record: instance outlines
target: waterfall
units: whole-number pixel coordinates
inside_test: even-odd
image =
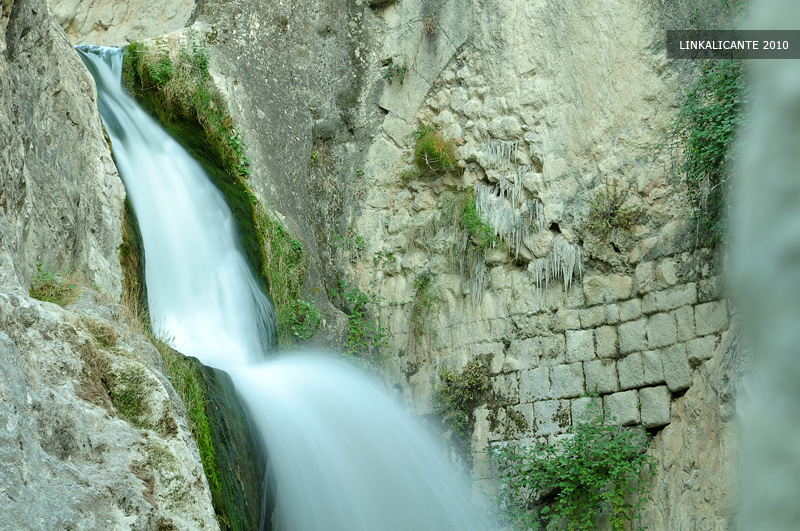
[[[456,476],[432,435],[390,398],[369,377],[333,358],[296,354],[266,360],[274,328],[271,305],[248,266],[236,234],[234,220],[224,200],[197,163],[122,91],[120,84],[122,50],[83,45],[80,54],[97,81],[99,110],[110,136],[117,165],[139,221],[144,246],[149,310],[155,331],[165,333],[179,351],[199,358],[203,363],[227,371],[251,413],[267,447],[275,507],[272,528],[280,531],[321,530],[445,530],[484,529],[489,526],[470,502],[470,491]]]

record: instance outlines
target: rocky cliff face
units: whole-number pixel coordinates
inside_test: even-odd
[[[56,19],[74,44],[92,44],[114,46],[124,45],[135,39],[151,38],[172,31],[183,26],[189,18],[194,7],[194,0],[174,0],[150,1],[136,0],[111,2],[106,0],[66,0],[66,1],[49,2]]]
[[[94,82],[44,2],[37,0],[4,1],[0,18],[0,179],[0,415],[3,425],[0,436],[1,529],[217,529],[209,491],[181,402],[167,379],[161,357],[117,302],[122,292],[122,272],[119,266],[124,189],[115,169],[97,110]],[[29,289],[65,284],[61,302],[67,309],[29,297]]]
[[[669,161],[636,146],[660,142],[692,70],[667,62],[662,42],[664,29],[686,26],[690,7],[686,2],[601,1],[578,11],[556,2],[342,2],[325,11],[313,1],[257,9],[245,0],[222,5],[199,2],[196,22],[212,27],[212,53],[220,79],[253,152],[255,186],[318,257],[319,277],[331,288],[340,278],[380,294],[384,302],[376,312],[391,334],[389,360],[383,364],[412,407],[422,414],[433,413],[441,367],[458,372],[476,359],[488,365],[493,396],[475,410],[470,445],[475,452],[494,442],[555,440],[586,406],[580,395],[597,389],[608,412],[624,424],[641,422],[657,434],[650,450],[661,463],[654,502],[643,520],[656,528],[693,529],[722,525],[730,515],[737,443],[732,393],[721,393],[717,384],[725,376],[723,338],[729,322],[721,258],[708,250],[695,251],[684,209],[667,178]],[[451,260],[454,228],[440,214],[454,195],[475,188],[484,197],[484,213],[499,225],[530,208],[530,232],[500,231],[506,242],[470,265]],[[615,183],[629,191],[629,201],[646,213],[630,231],[616,231],[605,243],[587,228],[590,202]],[[413,170],[413,134],[419,123],[432,124],[458,144],[458,170],[445,175]],[[421,275],[431,279],[435,311],[426,314],[421,334],[410,321]],[[360,249],[345,253],[330,234],[364,238]],[[721,9],[702,14],[710,25],[728,15]],[[488,464],[476,454],[475,473],[489,474]],[[708,495],[713,478],[725,478],[718,495]]]
[[[643,423],[656,435],[650,451],[659,461],[655,499],[644,514],[644,524],[656,529],[710,529],[726,525],[736,480],[736,386],[729,383],[745,362],[730,349],[729,308],[724,291],[723,258],[708,250],[695,251],[684,208],[667,177],[670,161],[637,146],[661,142],[692,68],[666,61],[662,31],[686,26],[694,5],[688,1],[607,0],[576,8],[565,2],[366,1],[255,3],[250,0],[199,1],[190,22],[209,44],[213,76],[228,98],[234,119],[250,149],[253,190],[304,243],[311,263],[305,291],[324,307],[340,280],[381,295],[383,303],[372,311],[392,336],[384,365],[389,381],[419,414],[433,413],[442,367],[457,372],[476,360],[488,367],[492,389],[471,414],[475,423],[467,444],[476,452],[491,443],[556,440],[586,406],[581,394],[597,390],[607,411],[623,424]],[[462,262],[464,243],[443,213],[454,198],[472,190],[503,241]],[[588,228],[590,202],[616,185],[645,213],[629,230],[616,230],[604,241]],[[457,143],[457,170],[443,173],[413,169],[414,132],[420,123],[432,125]],[[428,279],[430,302],[420,328],[411,321],[423,276]],[[729,16],[722,5],[701,14],[700,26],[711,26]],[[480,477],[491,471],[477,453],[473,469]],[[329,306],[328,319],[345,325],[341,313]],[[329,338],[341,337],[347,331],[331,327]]]

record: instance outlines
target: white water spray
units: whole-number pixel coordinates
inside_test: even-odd
[[[295,356],[258,363],[269,347],[273,328],[271,306],[247,265],[236,236],[234,220],[224,200],[195,161],[120,89],[121,50],[114,48],[82,47],[82,55],[97,81],[100,111],[112,140],[116,162],[136,213],[144,244],[149,307],[153,324],[174,338],[176,348],[230,374],[265,440],[275,495],[272,528],[280,531],[331,530],[455,530],[488,528],[479,512],[471,506],[468,489],[458,480],[432,436],[367,377],[340,362],[320,357]]]

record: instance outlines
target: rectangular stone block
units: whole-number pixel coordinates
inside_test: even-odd
[[[596,306],[588,309],[579,310],[580,320],[582,328],[593,328],[606,323],[606,312],[604,306]]]
[[[644,373],[644,381],[646,385],[660,384],[665,382],[661,353],[660,351],[647,351],[642,353],[642,358]]]
[[[596,351],[596,355],[601,358],[616,357],[619,353],[618,335],[616,327],[612,326],[604,326],[596,329],[594,333],[595,337]]]
[[[502,407],[495,409],[489,411],[487,417],[489,432],[488,436],[490,441],[505,441],[522,438],[531,432],[533,424],[533,404],[521,404],[516,406]]]
[[[504,406],[518,403],[520,394],[519,387],[519,380],[517,372],[508,372],[491,377],[493,397],[494,404]]]
[[[503,364],[503,371],[510,371],[530,369],[539,365],[540,339],[537,337],[520,340],[512,340],[506,353]]]
[[[598,398],[592,407],[592,398],[586,397],[582,397],[572,401],[571,406],[571,416],[573,425],[583,422],[588,422],[595,416],[602,414],[602,399]]]
[[[724,276],[719,275],[700,280],[698,283],[698,302],[703,303],[712,301],[724,298],[726,293]]]
[[[523,437],[531,432],[533,428],[534,419],[533,408],[533,404],[527,403],[506,408],[507,431],[508,435],[504,440],[517,439]]]
[[[575,331],[566,331],[566,358],[568,362],[572,362],[585,361],[594,359],[594,341],[593,330],[579,330]]]
[[[585,392],[584,383],[583,367],[582,363],[571,363],[573,364],[555,366],[551,368],[550,375],[551,384],[550,393],[550,398],[571,398],[579,396]]]
[[[688,357],[700,360],[707,360],[712,358],[716,349],[717,337],[714,335],[708,335],[691,341],[686,344]]]
[[[640,422],[640,415],[638,393],[636,390],[632,390],[606,395],[603,399],[603,405],[604,411],[609,421],[616,425],[632,425]]]
[[[629,298],[632,294],[633,286],[633,282],[632,277],[615,274],[604,274],[600,275],[588,275],[583,278],[583,288],[585,299],[587,305],[592,305],[615,301]]]
[[[644,262],[637,265],[635,272],[636,287],[637,293],[642,294],[650,292],[654,289],[654,268],[652,262]]]
[[[616,363],[610,360],[596,360],[584,362],[584,372],[586,384],[586,391],[589,393],[595,393],[604,394],[618,391],[619,387]]]
[[[642,299],[642,309],[643,313],[648,315],[657,312],[656,296],[656,292],[651,292],[644,295]]]
[[[667,385],[672,392],[680,391],[689,388],[691,384],[691,370],[688,361],[685,343],[681,343],[662,350],[662,362],[665,378]]]
[[[566,343],[564,334],[556,334],[551,336],[542,336],[539,338],[540,350],[540,360],[542,365],[554,365],[566,362]]]
[[[674,260],[669,258],[661,261],[656,268],[656,279],[657,283],[660,288],[668,288],[678,283],[677,268]]]
[[[646,350],[647,346],[646,329],[647,331],[647,322],[644,318],[639,320],[625,323],[620,325],[618,329],[619,339],[619,353],[624,354],[632,352]]]
[[[660,386],[644,388],[639,390],[639,398],[641,405],[641,423],[646,428],[652,428],[662,426],[669,424],[671,417],[671,394],[667,386]]]
[[[620,321],[624,322],[638,319],[642,314],[642,303],[641,299],[632,299],[619,304],[620,312]]]
[[[471,358],[484,357],[488,362],[490,374],[498,374],[503,368],[505,356],[505,345],[501,342],[492,342],[490,343],[480,343],[471,345],[470,350]]]
[[[648,348],[657,348],[667,346],[675,343],[677,339],[677,328],[676,319],[674,313],[660,313],[652,315],[648,320],[647,328]]]
[[[619,310],[619,306],[616,304],[611,304],[606,307],[606,320],[608,324],[615,324],[619,323],[620,319]]]
[[[545,399],[550,397],[550,384],[549,367],[538,367],[538,368],[520,371],[519,376],[519,390],[521,402],[531,402]]]
[[[560,433],[570,425],[571,421],[571,414],[570,401],[566,400],[549,400],[534,403],[534,417],[535,421],[534,436],[545,436]]]
[[[726,302],[723,300],[697,305],[695,308],[695,316],[696,330],[697,334],[701,336],[720,331],[727,327],[728,321],[727,307]]]
[[[676,310],[675,313],[677,324],[677,335],[679,341],[688,341],[696,337],[694,315],[694,309],[690,306],[684,306]]]
[[[658,311],[666,311],[671,310],[688,305],[692,305],[697,301],[696,286],[695,282],[690,284],[681,285],[662,291],[656,292],[656,304]]]
[[[554,331],[561,332],[566,330],[579,329],[581,328],[580,323],[579,314],[578,310],[560,308],[553,317],[551,327]]]
[[[640,387],[645,384],[644,373],[642,358],[642,353],[633,353],[618,361],[617,366],[619,377],[620,388],[624,390]]]

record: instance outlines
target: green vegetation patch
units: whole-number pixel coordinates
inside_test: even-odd
[[[589,201],[590,207],[590,214],[587,229],[595,235],[601,242],[605,243],[610,235],[617,229],[626,230],[631,230],[641,217],[644,211],[638,206],[624,204],[627,199],[630,186],[622,189],[616,181],[610,185],[607,185],[595,194],[594,198]]]
[[[451,140],[445,138],[436,126],[421,124],[413,134],[415,140],[414,151],[414,159],[417,166],[421,171],[447,172],[455,169],[457,165],[456,148],[455,143]]]
[[[168,378],[185,405],[188,417],[189,427],[197,443],[204,471],[209,483],[212,493],[212,499],[220,499],[222,495],[220,476],[216,458],[216,452],[213,442],[208,417],[206,413],[206,406],[208,402],[204,380],[195,363],[156,337],[151,337],[151,342],[159,351],[166,367]]]
[[[441,384],[436,388],[437,409],[446,423],[455,434],[462,438],[467,438],[472,431],[474,424],[473,410],[486,399],[491,389],[491,383],[487,366],[482,360],[473,360],[467,364],[463,371],[457,373],[443,367],[440,371]]]
[[[670,129],[666,142],[661,147],[671,148],[674,153],[682,153],[674,173],[674,180],[686,186],[692,218],[696,229],[698,244],[713,246],[725,240],[730,209],[729,200],[731,162],[737,150],[735,139],[737,132],[748,125],[750,117],[742,110],[749,97],[749,91],[745,83],[742,61],[732,60],[708,61],[702,68],[701,74],[688,93]]]
[[[37,273],[32,282],[29,293],[30,297],[43,301],[54,303],[63,307],[75,302],[80,293],[79,285],[74,275],[66,272],[58,272],[44,267],[41,262],[37,264]]]
[[[540,529],[540,525],[549,530],[591,531],[597,528],[596,520],[601,511],[608,513],[610,526],[613,531],[626,530],[626,523],[640,518],[638,511],[648,499],[651,481],[655,473],[655,459],[645,453],[649,440],[642,427],[612,426],[593,396],[588,411],[588,420],[569,427],[566,435],[557,445],[539,444],[532,446],[509,445],[489,450],[500,472],[499,478],[501,486],[499,506],[506,508],[501,516],[504,524],[510,529]]]
[[[433,277],[429,272],[425,272],[418,275],[415,279],[413,285],[415,292],[413,300],[411,301],[410,320],[410,327],[413,338],[417,340],[424,336],[435,332],[433,328],[432,320],[438,308],[438,302],[435,292],[436,288]]]
[[[381,299],[369,291],[364,291],[341,280],[339,288],[331,291],[332,296],[341,298],[344,310],[348,317],[348,327],[347,354],[351,356],[357,356],[364,353],[375,353],[378,357],[381,349],[388,348],[388,330],[370,316],[377,312]]]
[[[477,211],[475,189],[469,189],[445,195],[442,212],[443,221],[452,227],[454,233],[466,232],[468,236],[469,247],[485,250],[497,243],[497,238],[493,229]]]

